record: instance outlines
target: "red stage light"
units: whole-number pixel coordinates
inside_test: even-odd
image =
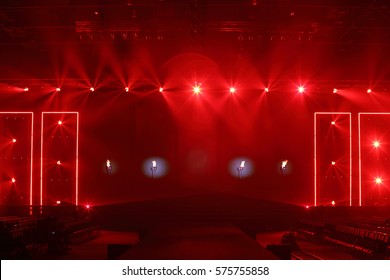
[[[164,89],[162,88],[164,87],[160,87],[159,90],[160,93],[162,93]]]
[[[375,179],[375,183],[378,185],[382,184],[382,182],[383,182],[381,177],[376,177]]]
[[[90,205],[88,204],[84,207],[86,207],[86,209],[90,209]]]
[[[335,88],[333,89],[333,93],[337,93],[338,90]]]
[[[309,205],[306,205],[305,208],[308,209],[309,209]]]
[[[129,88],[127,86],[125,89],[125,92],[129,92]]]
[[[337,163],[334,161],[332,161],[331,164],[334,165]]]
[[[380,146],[380,142],[378,140],[375,140],[374,142],[373,140],[373,144],[374,148],[379,148]]]
[[[25,92],[29,91],[29,89],[30,88],[26,87],[24,89]]]
[[[95,89],[92,87],[90,89],[91,92],[94,92]]]
[[[61,88],[57,87],[56,90],[58,92],[62,91],[61,90]]]
[[[61,165],[61,161],[59,159],[57,162],[57,165]]]
[[[57,205],[61,204],[61,201],[57,200],[56,203]]]
[[[194,94],[198,95],[201,91],[201,89],[200,85],[196,84],[193,88],[193,90]]]
[[[334,202],[336,201],[333,201],[331,203],[333,207],[336,203]]]
[[[60,119],[58,122],[58,125],[62,125],[62,121]]]
[[[334,125],[337,123],[334,121],[332,121],[331,124]]]
[[[17,179],[13,178],[11,179],[12,183],[15,183],[17,181],[15,180]]]
[[[265,88],[264,90],[267,94],[269,92],[269,88]]]
[[[231,88],[229,90],[231,94],[233,94],[237,91],[236,90],[234,87],[229,87]]]
[[[371,89],[367,89],[367,93],[371,93],[373,91]]]
[[[299,86],[298,88],[298,92],[301,93],[303,93],[305,89],[304,88],[303,86]]]
[[[14,137],[14,139],[12,139],[12,142],[15,143],[17,141]]]

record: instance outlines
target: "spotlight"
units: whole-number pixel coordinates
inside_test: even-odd
[[[334,121],[332,121],[331,124],[334,125],[337,123]]]
[[[58,122],[58,125],[62,125],[62,121],[60,119]]]
[[[57,165],[61,165],[61,161],[59,159],[57,162]]]
[[[92,87],[90,89],[91,92],[94,92],[95,89]]]
[[[154,156],[145,159],[142,164],[142,171],[145,176],[149,178],[158,179],[156,178],[161,178],[167,175],[169,170],[169,165],[167,161],[163,158],[157,157],[158,156]]]
[[[309,209],[309,205],[306,205],[305,208],[308,209]]]
[[[14,179],[13,177],[11,180],[12,183],[15,183],[16,181],[15,177]]]
[[[267,93],[269,92],[269,88],[268,87],[263,90]]]
[[[201,90],[201,86],[200,88],[201,84],[199,83],[200,84],[196,83],[195,82],[195,86],[193,88],[194,95],[195,93],[196,95],[200,94]]]
[[[231,94],[233,94],[237,91],[236,90],[234,87],[229,87],[231,88],[229,90]]]
[[[112,167],[111,162],[108,158],[106,161],[106,169],[108,174],[111,174],[112,170]]]
[[[157,162],[156,160],[152,160],[151,173],[152,171],[152,178],[156,178],[155,177],[157,170]]]
[[[86,209],[90,209],[91,206],[88,204],[85,206]]]
[[[381,177],[376,177],[375,179],[375,183],[378,185],[382,184],[382,182],[383,182]]]
[[[335,88],[333,89],[333,93],[337,93],[338,90]]]
[[[160,93],[162,93],[164,89],[162,88],[164,87],[160,87],[159,90]]]
[[[371,93],[373,91],[371,89],[367,89],[367,93]]]
[[[334,200],[331,202],[332,206],[334,206],[336,204]]]
[[[283,160],[285,161],[282,161],[280,168],[281,173],[282,175],[286,175],[287,171],[287,168],[288,160]]]
[[[374,142],[373,140],[373,144],[374,148],[379,148],[380,146],[380,142],[378,140],[375,140]]]
[[[29,91],[29,89],[30,88],[26,87],[24,89],[25,92]]]
[[[13,144],[14,143],[17,141],[14,137],[12,140]]]
[[[129,88],[127,86],[125,89],[125,92],[129,92]]]
[[[301,93],[303,93],[305,89],[304,88],[303,86],[299,86],[298,88],[298,92]]]
[[[62,91],[61,90],[61,88],[57,87],[56,90],[58,92]]]
[[[60,205],[61,203],[60,199],[59,201],[58,199],[56,202],[57,205]]]
[[[337,163],[334,161],[332,161],[331,164],[334,165]]]
[[[242,157],[237,157],[239,158],[235,158],[230,161],[228,166],[229,172],[232,176],[239,179],[243,179],[251,176],[254,172],[255,167],[252,160],[250,158]]]
[[[237,167],[238,172],[238,176],[241,180],[242,176],[242,173],[245,167],[245,160],[242,160],[239,166],[240,167]]]

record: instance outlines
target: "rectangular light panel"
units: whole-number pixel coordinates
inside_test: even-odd
[[[352,132],[351,113],[349,112],[315,112],[314,115],[314,206],[317,206],[317,202],[318,180],[318,172],[317,168],[318,164],[317,159],[317,116],[324,115],[348,115],[349,117],[349,205],[352,206]]]
[[[42,207],[43,203],[43,150],[44,128],[44,119],[45,115],[52,114],[60,114],[64,115],[69,114],[75,114],[76,116],[77,121],[76,126],[76,141],[75,162],[75,200],[74,202],[77,207],[78,203],[78,199],[79,200],[78,196],[79,190],[78,178],[79,174],[78,165],[78,156],[79,134],[79,113],[77,112],[42,112],[41,123],[41,150],[40,161],[41,165],[40,170],[40,204]]]
[[[29,187],[29,201],[30,207],[33,203],[33,148],[34,128],[34,116],[33,112],[0,112],[0,114],[8,114],[13,115],[11,114],[16,114],[18,115],[23,114],[31,116],[31,122],[30,141],[30,175],[29,182],[30,186]]]

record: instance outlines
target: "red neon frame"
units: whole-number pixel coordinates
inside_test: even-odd
[[[317,206],[317,115],[348,115],[349,117],[349,138],[350,142],[349,149],[350,149],[349,154],[349,163],[350,167],[349,176],[349,190],[350,188],[349,203],[351,207],[352,205],[352,120],[351,113],[349,112],[315,112],[314,115],[314,206]]]
[[[358,137],[359,155],[359,206],[362,206],[362,174],[361,169],[362,171],[361,152],[361,115],[390,115],[390,113],[388,112],[381,113],[375,112],[365,112],[361,113],[358,113]]]
[[[30,184],[29,203],[31,207],[33,203],[33,148],[34,128],[34,113],[32,112],[0,112],[0,114],[26,114],[31,115],[31,128],[30,151]]]
[[[78,195],[79,191],[78,190],[79,186],[78,181],[78,176],[79,172],[78,167],[78,160],[79,138],[79,112],[42,112],[41,117],[41,151],[40,160],[41,164],[40,169],[40,206],[44,205],[43,204],[43,125],[44,115],[47,114],[76,114],[77,123],[76,128],[76,151],[75,155],[76,157],[75,178],[75,205],[78,206]]]

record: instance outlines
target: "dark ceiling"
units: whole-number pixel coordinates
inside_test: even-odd
[[[157,67],[162,65],[173,56],[185,52],[199,52],[218,61],[232,55],[239,57],[247,56],[248,60],[264,62],[270,55],[291,57],[299,55],[303,61],[314,61],[308,54],[312,53],[313,57],[324,56],[324,61],[332,61],[335,67],[349,64],[359,57],[364,57],[363,65],[372,58],[366,55],[370,52],[384,65],[388,65],[389,60],[386,54],[390,41],[390,17],[389,0],[249,0],[137,0],[39,0],[35,1],[21,0],[2,0],[0,5],[0,58],[2,62],[2,72],[11,72],[3,77],[11,78],[20,74],[18,70],[8,71],[6,67],[18,65],[24,70],[34,68],[37,77],[50,77],[49,71],[39,70],[35,67],[52,63],[47,57],[65,57],[65,53],[70,49],[75,49],[85,59],[84,64],[91,68],[96,60],[100,60],[101,52],[95,50],[99,47],[108,44],[112,46],[116,57],[120,60],[125,60],[132,51],[140,46],[148,48],[153,55]],[[389,76],[386,66],[377,66],[383,74],[379,79],[386,80]],[[367,73],[363,71],[362,77],[354,75],[342,79],[356,79],[365,78]],[[355,66],[351,68],[345,67],[344,73],[353,72]],[[336,65],[339,59],[343,59],[340,65]]]
[[[340,0],[336,1],[314,0],[222,0],[138,0],[40,0],[36,1],[20,0],[2,0],[1,4],[0,21],[1,30],[0,43],[5,44],[45,44],[91,40],[167,40],[180,36],[223,36],[232,40],[274,41],[311,41],[315,43],[338,44],[390,44],[390,15],[389,2],[385,0]]]

